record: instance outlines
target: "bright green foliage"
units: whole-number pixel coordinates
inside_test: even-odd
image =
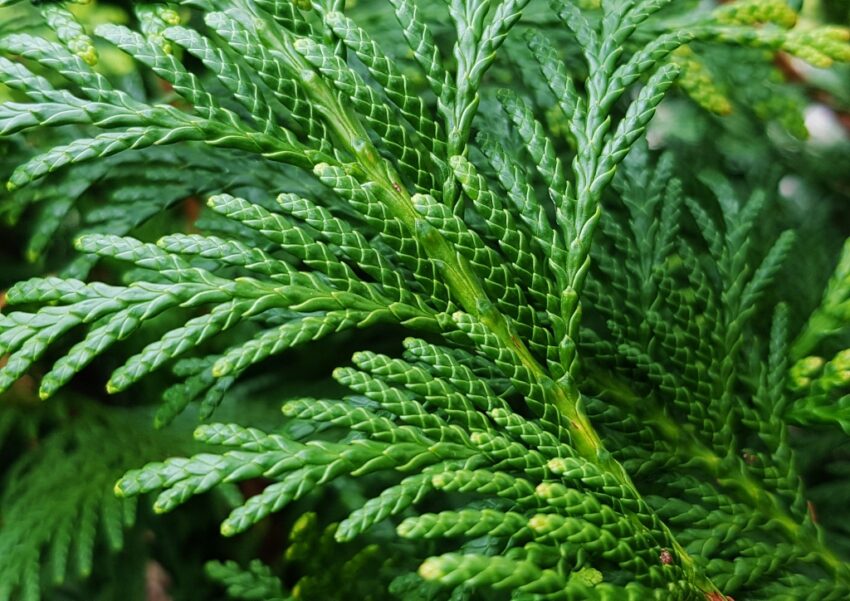
[[[772,140],[759,129],[735,156],[752,173],[741,178],[706,134],[704,163],[689,162],[682,140],[667,136],[668,153],[654,152],[644,139],[663,100],[679,89],[705,110],[753,125],[771,119],[785,126],[781,143],[791,147],[803,126],[794,99],[771,62],[780,51],[822,68],[850,58],[847,30],[835,26],[801,27],[795,7],[781,0],[741,0],[714,7],[711,2],[470,0],[373,2],[344,15],[342,2],[293,3],[288,0],[187,0],[180,5],[136,3],[130,14],[89,27],[80,10],[53,3],[36,9],[45,25],[0,34],[0,143],[11,150],[3,212],[11,223],[33,222],[25,253],[37,273],[9,287],[0,319],[0,391],[21,392],[55,403],[90,373],[107,373],[106,391],[140,402],[162,396],[150,431],[108,405],[93,420],[68,423],[6,475],[0,542],[0,598],[38,599],[45,545],[55,582],[63,581],[70,547],[80,575],[90,572],[97,522],[115,551],[133,520],[132,499],[155,492],[154,512],[168,513],[206,491],[220,491],[221,535],[280,531],[280,519],[292,525],[283,561],[209,561],[205,572],[235,599],[284,599],[753,600],[850,598],[850,568],[838,551],[848,534],[824,529],[810,509],[790,425],[850,429],[848,352],[822,346],[846,334],[850,251],[846,251],[817,309],[796,300],[780,277],[804,238],[778,216]],[[300,357],[329,371],[335,344],[353,345],[363,347],[324,384],[318,374],[302,394],[281,372]],[[194,405],[203,422],[193,433],[199,452],[173,456],[174,419]],[[771,104],[733,79],[767,72],[784,92]],[[70,233],[82,258],[68,259],[51,241]],[[724,60],[741,63],[723,80],[714,74]],[[61,506],[44,503],[56,488],[66,490]],[[403,333],[403,348],[375,338]],[[31,464],[68,464],[49,474]],[[124,472],[107,498],[102,486]],[[513,76],[528,84],[503,88]],[[838,352],[828,362],[811,353]]]

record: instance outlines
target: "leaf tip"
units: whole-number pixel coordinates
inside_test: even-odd
[[[238,533],[238,530],[231,524],[227,520],[221,524],[220,531],[221,535],[225,537],[231,537]]]
[[[439,558],[432,557],[424,561],[420,566],[418,573],[425,581],[437,580],[444,576],[444,571]]]

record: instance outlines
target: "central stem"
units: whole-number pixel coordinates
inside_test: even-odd
[[[548,399],[566,419],[572,445],[580,456],[594,463],[610,474],[638,500],[641,496],[625,469],[605,448],[600,438],[582,409],[578,392],[554,381],[520,338],[514,335],[506,318],[491,303],[478,277],[464,258],[460,256],[446,238],[433,227],[424,228],[425,220],[415,209],[411,196],[399,183],[401,179],[391,164],[381,158],[371,143],[362,125],[338,103],[329,122],[340,144],[354,155],[369,180],[381,188],[381,199],[419,241],[430,258],[442,265],[447,287],[466,312],[477,319],[496,335],[502,344],[514,352],[523,366],[528,370],[547,393]],[[664,535],[689,579],[702,591],[720,593],[714,584],[698,571],[694,560],[676,540],[668,527],[659,520]]]
[[[412,198],[401,184],[402,180],[392,164],[382,158],[372,143],[364,126],[352,111],[346,107],[332,88],[295,49],[292,40],[267,36],[268,40],[289,60],[290,66],[299,77],[301,85],[325,120],[337,145],[352,155],[366,180],[378,185],[380,199],[421,244],[430,258],[440,264],[450,292],[468,314],[476,318],[494,334],[506,348],[511,349],[520,361],[546,393],[547,401],[553,404],[565,419],[570,436],[570,443],[579,455],[611,474],[635,499],[642,499],[626,470],[606,449],[581,407],[580,394],[571,382],[555,382],[550,374],[536,359],[522,340],[514,334],[507,319],[494,307],[472,267],[437,229],[430,227],[414,206]],[[718,590],[705,576],[698,572],[694,561],[676,541],[668,528],[659,520],[665,538],[674,551],[688,579],[704,592],[720,594]],[[648,511],[652,510],[641,501]]]

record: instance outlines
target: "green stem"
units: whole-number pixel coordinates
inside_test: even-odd
[[[465,311],[479,320],[507,347],[514,351],[522,363],[549,394],[549,399],[566,419],[571,438],[571,444],[582,457],[596,464],[612,475],[637,498],[641,496],[625,469],[607,450],[581,407],[579,393],[560,384],[554,384],[551,375],[536,359],[522,340],[513,334],[506,318],[492,305],[478,277],[464,258],[460,256],[440,232],[432,227],[425,227],[426,221],[416,212],[410,195],[397,184],[400,180],[392,165],[380,158],[357,120],[338,104],[329,125],[343,146],[353,154],[369,180],[381,187],[383,201],[419,240],[429,257],[442,265],[448,287]],[[676,540],[667,526],[662,523],[665,537],[669,542],[683,569],[700,590],[706,592],[720,592],[710,580],[698,572],[695,561]]]
[[[507,347],[514,351],[522,364],[548,393],[549,399],[566,419],[572,445],[580,455],[614,476],[637,499],[642,498],[625,469],[608,452],[581,407],[578,390],[566,383],[554,383],[551,375],[536,359],[521,339],[514,335],[506,318],[491,303],[479,279],[467,261],[458,254],[446,238],[423,219],[415,209],[410,194],[400,185],[401,179],[393,166],[381,157],[370,140],[366,129],[355,115],[341,103],[333,90],[294,49],[291,40],[273,39],[269,40],[291,61],[291,66],[300,74],[301,84],[324,118],[337,145],[352,155],[368,180],[379,186],[381,200],[420,242],[430,258],[440,264],[449,290],[465,311],[479,320]],[[664,534],[688,577],[702,592],[720,592],[704,575],[698,572],[694,561],[675,540],[670,530],[662,524]]]

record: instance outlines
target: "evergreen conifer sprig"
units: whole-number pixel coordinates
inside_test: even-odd
[[[0,549],[29,545],[20,560],[0,564],[0,599],[37,599],[43,529],[54,523],[54,573],[61,582],[72,537],[81,574],[90,568],[97,511],[113,549],[135,513],[115,508],[143,493],[156,493],[155,513],[169,512],[201,493],[218,489],[230,505],[220,532],[229,537],[308,506],[332,489],[343,499],[294,523],[286,559],[304,568],[295,585],[262,563],[210,562],[206,572],[236,599],[334,598],[332,574],[346,575],[373,598],[579,600],[847,599],[850,595],[850,571],[808,505],[789,426],[848,426],[846,350],[827,361],[811,354],[846,328],[847,256],[829,282],[823,301],[799,334],[774,283],[795,246],[795,234],[764,217],[775,186],[770,173],[746,188],[714,168],[683,182],[675,153],[655,157],[643,140],[659,105],[675,85],[716,114],[736,108],[701,68],[718,46],[768,63],[778,51],[822,67],[850,59],[847,30],[831,26],[802,29],[795,9],[782,0],[741,0],[716,7],[658,0],[553,1],[541,21],[529,0],[451,0],[436,7],[452,27],[429,22],[416,1],[392,0],[378,21],[393,32],[386,42],[338,2],[293,3],[289,0],[187,0],[181,4],[133,3],[133,26],[105,21],[91,29],[64,3],[37,7],[45,26],[0,34],[0,80],[10,97],[0,105],[0,136],[16,149],[2,210],[13,223],[40,210],[26,251],[31,261],[46,261],[55,232],[73,229],[75,249],[84,256],[10,286],[0,318],[0,392],[37,373],[39,398],[57,397],[109,357],[108,393],[139,397],[147,381],[164,382],[154,424],[163,429],[195,403],[203,421],[228,410],[233,420],[200,424],[193,436],[203,452],[167,457],[152,441],[114,487],[118,500],[84,489],[27,541],[21,526],[0,526]],[[405,333],[402,350],[360,350],[335,371],[327,393],[290,393],[278,368],[319,340],[359,340],[375,330]],[[22,512],[20,503],[54,481],[22,467],[9,473],[3,520]],[[250,419],[251,384],[270,374],[283,418]],[[107,461],[103,438],[78,425],[80,474]],[[498,89],[512,62],[528,65],[532,90]],[[201,214],[184,229],[157,218],[179,205]],[[516,58],[499,60],[505,44],[518,49]],[[108,443],[126,454],[137,441]],[[333,555],[331,567],[308,559]]]

